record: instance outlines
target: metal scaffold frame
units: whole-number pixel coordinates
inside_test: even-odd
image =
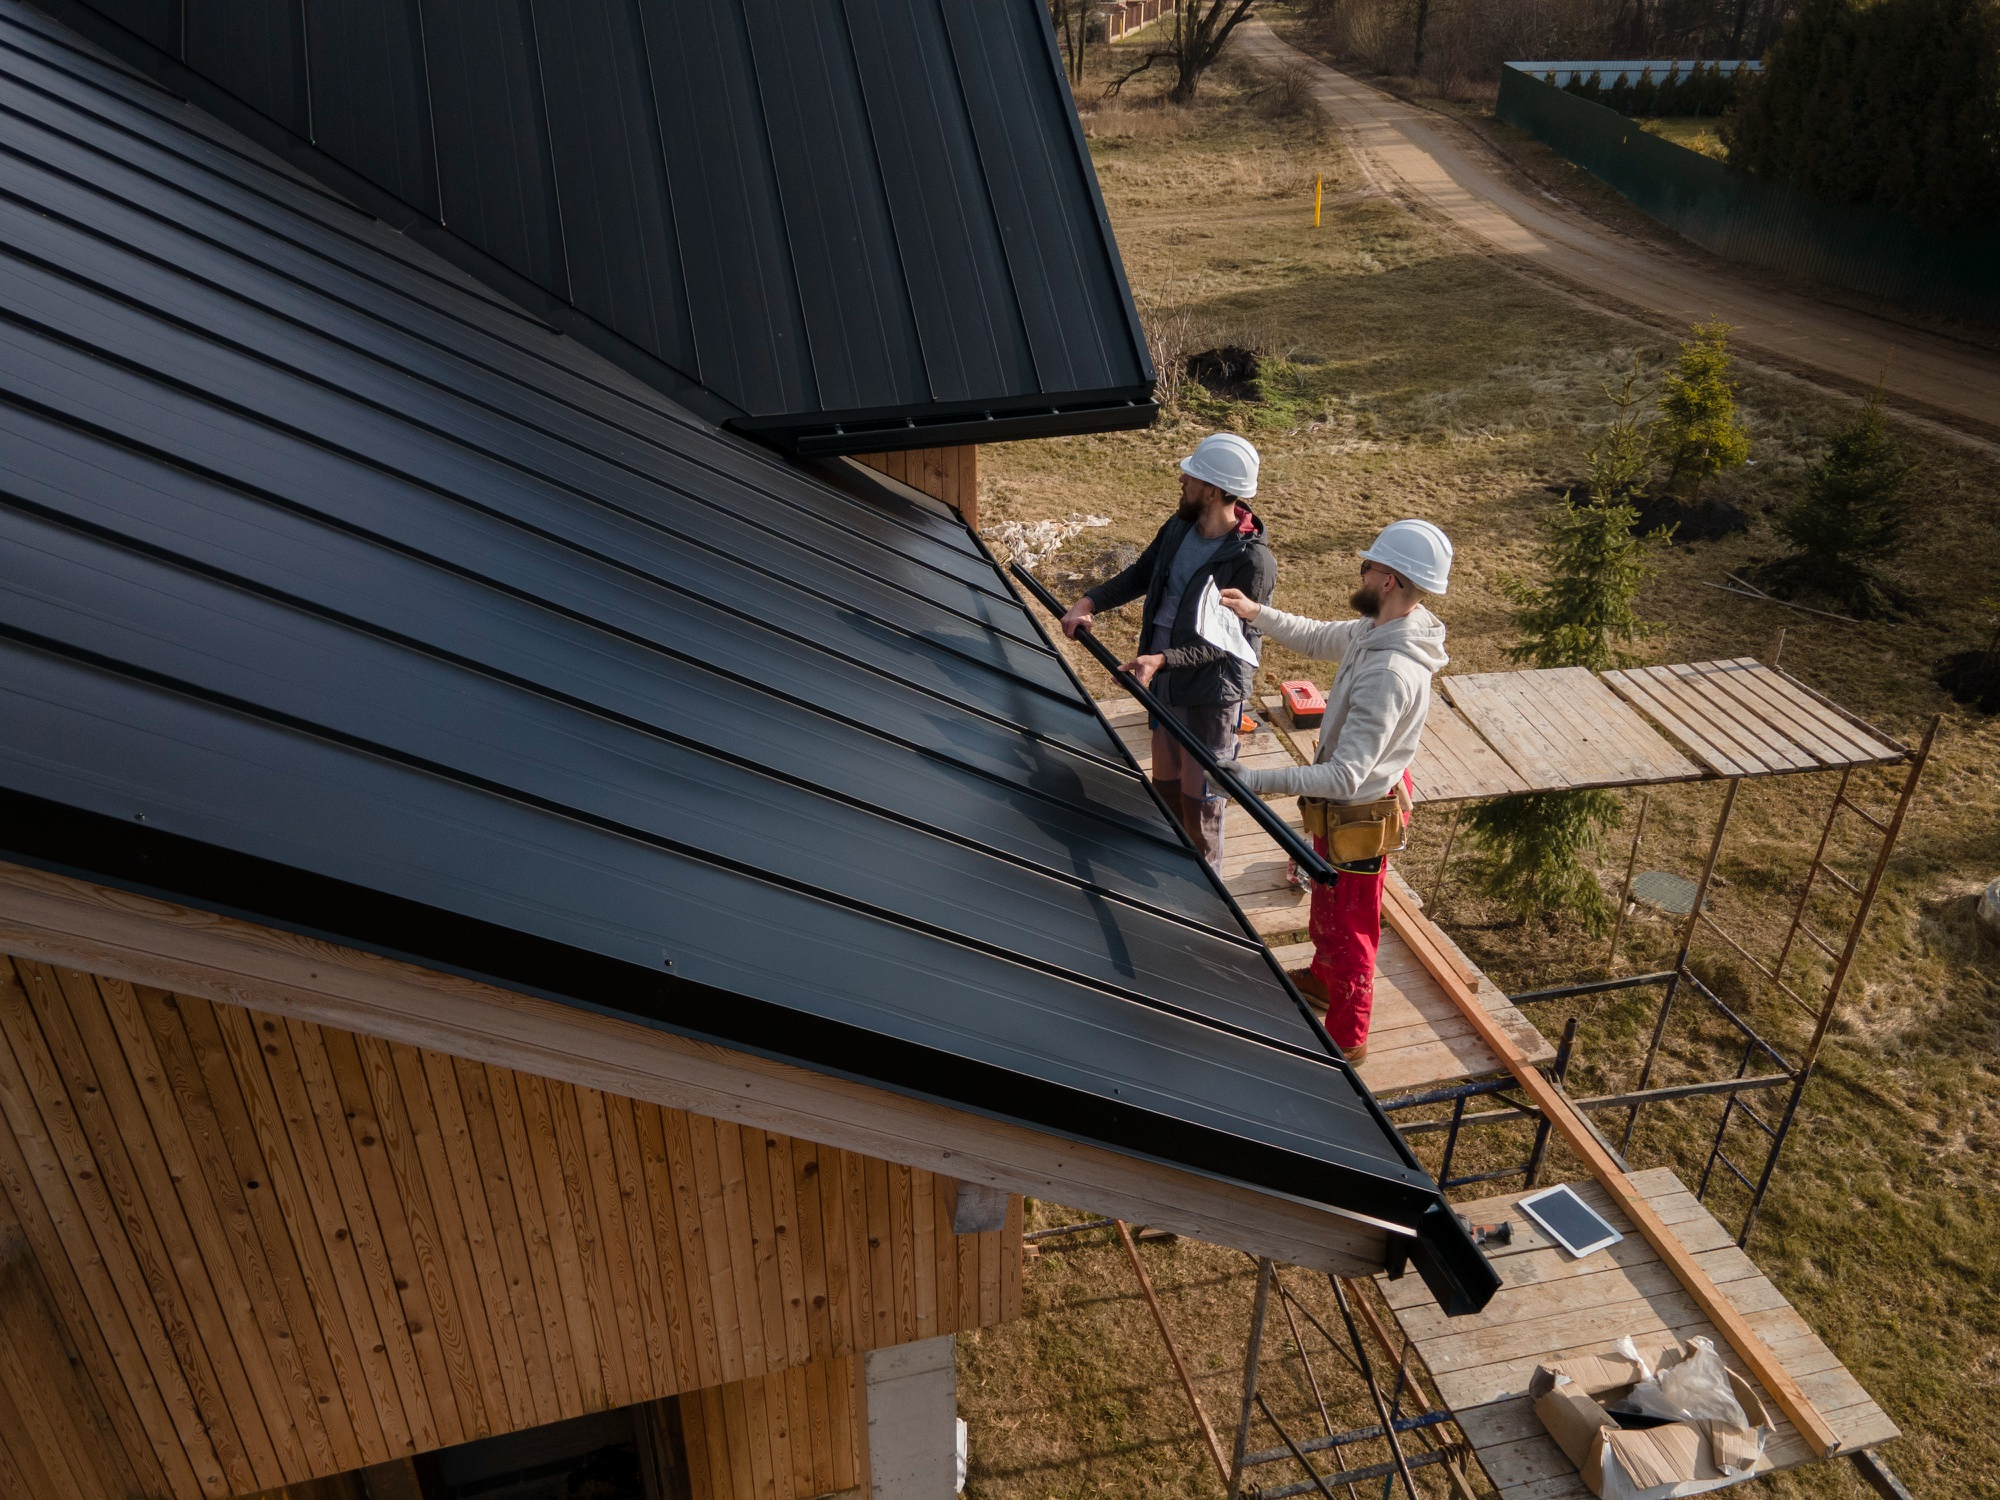
[[[1729,778],[1672,967],[1654,972],[1596,980],[1509,995],[1520,1006],[1656,987],[1661,995],[1635,1089],[1573,1101],[1575,1108],[1590,1114],[1625,1112],[1614,1154],[1623,1159],[1645,1106],[1715,1096],[1725,1101],[1695,1195],[1705,1203],[1718,1182],[1733,1179],[1749,1195],[1736,1236],[1740,1248],[1750,1237],[1849,978],[1864,930],[1934,745],[1942,718],[1934,716],[1917,748],[1906,751],[1893,808],[1883,815],[1855,801],[1853,766],[1841,770],[1775,961],[1761,960],[1708,911],[1708,901],[1743,779]],[[1550,1125],[1532,1106],[1513,1096],[1514,1079],[1487,1079],[1382,1099],[1382,1108],[1391,1116],[1424,1106],[1451,1103],[1451,1118],[1399,1125],[1406,1137],[1443,1131],[1447,1137],[1438,1179],[1445,1190],[1518,1175],[1533,1187],[1545,1160]],[[1812,1023],[1808,1041],[1791,1057],[1693,971],[1689,960],[1704,929]],[[1671,1021],[1690,993],[1742,1043],[1736,1066],[1728,1076],[1654,1084]],[[1453,1178],[1450,1170],[1463,1128],[1538,1119],[1534,1142],[1523,1164]],[[1877,837],[1866,879],[1857,884],[1828,863],[1843,816]],[[1816,1000],[1802,996],[1787,972],[1802,942],[1832,960],[1832,970]],[[1814,895],[1831,889],[1852,901],[1851,917],[1838,939],[1822,935],[1809,921]],[[1741,1163],[1728,1149],[1739,1124],[1765,1143],[1761,1162]],[[1559,1089],[1566,1078],[1575,1044],[1576,1018],[1571,1017],[1549,1075]],[[1744,1096],[1765,1091],[1784,1091],[1784,1106],[1771,1121]],[[1504,1108],[1467,1114],[1468,1103],[1494,1096]]]

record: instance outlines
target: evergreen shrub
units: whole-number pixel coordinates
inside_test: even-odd
[[[1885,613],[1902,599],[1881,571],[1907,546],[1904,483],[1911,469],[1899,451],[1880,406],[1879,394],[1837,432],[1809,472],[1804,491],[1781,514],[1777,528],[1791,545],[1790,553],[1759,570],[1759,582],[1783,598],[1809,592],[1827,598],[1849,613],[1864,615]]]
[[[1680,497],[1682,485],[1687,486],[1686,501],[1696,503],[1702,483],[1715,474],[1746,463],[1750,439],[1738,419],[1728,343],[1729,325],[1720,321],[1694,325],[1692,338],[1683,341],[1673,370],[1664,377],[1659,414],[1652,427],[1655,446],[1670,467],[1665,486],[1668,493]]]
[[[1636,642],[1649,628],[1636,611],[1636,594],[1651,571],[1648,554],[1666,542],[1665,533],[1637,534],[1635,499],[1642,493],[1650,464],[1649,444],[1636,419],[1636,371],[1610,399],[1618,414],[1588,458],[1588,495],[1580,501],[1568,493],[1546,521],[1539,554],[1544,580],[1533,585],[1517,578],[1503,583],[1523,638],[1508,652],[1513,660],[1541,667],[1582,667],[1597,671],[1630,661],[1618,644]],[[1589,864],[1605,833],[1621,820],[1618,798],[1606,791],[1564,791],[1531,794],[1481,803],[1467,818],[1467,827],[1478,853],[1480,887],[1518,917],[1566,909],[1592,931],[1602,931],[1613,914]]]

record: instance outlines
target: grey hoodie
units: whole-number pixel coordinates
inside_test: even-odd
[[[1314,765],[1264,770],[1237,769],[1237,776],[1249,790],[1267,794],[1301,794],[1340,803],[1368,802],[1386,798],[1414,758],[1430,704],[1433,675],[1447,665],[1444,624],[1423,607],[1383,625],[1364,618],[1342,622],[1315,621],[1265,606],[1255,621],[1266,637],[1312,657],[1341,663],[1331,686]]]

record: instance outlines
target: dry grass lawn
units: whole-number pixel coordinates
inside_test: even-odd
[[[1362,184],[1335,139],[1260,78],[1223,69],[1185,112],[1140,99],[1086,112],[1093,153],[1139,304],[1168,354],[1242,343],[1265,356],[1259,401],[1222,401],[1194,388],[1149,432],[992,447],[984,457],[982,516],[991,532],[1005,522],[1107,516],[1041,566],[1055,583],[1113,543],[1143,544],[1173,502],[1175,461],[1203,432],[1222,425],[1249,434],[1266,457],[1258,501],[1280,563],[1279,604],[1333,614],[1353,585],[1354,551],[1386,520],[1420,514],[1445,526],[1459,550],[1446,617],[1455,671],[1501,669],[1513,635],[1500,581],[1534,570],[1538,520],[1582,467],[1611,382],[1636,359],[1651,373],[1672,350],[1655,333],[1564,299],[1447,240]],[[1887,1455],[1917,1496],[2000,1495],[2000,945],[1976,928],[1975,893],[2000,871],[2000,722],[1957,710],[1929,680],[1938,657],[1983,638],[1981,600],[2000,597],[2000,463],[1909,430],[1915,539],[1897,572],[1920,603],[1911,618],[1859,625],[1812,619],[1704,586],[1779,548],[1769,522],[1846,406],[1791,379],[1744,367],[1740,394],[1756,461],[1717,485],[1753,515],[1748,533],[1664,552],[1642,605],[1659,630],[1638,649],[1656,662],[1772,653],[1784,628],[1784,665],[1864,716],[1912,742],[1942,712],[1940,746],[1893,865],[1818,1079],[1810,1091],[1750,1251],[1907,1432]],[[960,1407],[972,1424],[971,1495],[999,1498],[1220,1493],[1120,1251],[1101,1234],[1032,1262],[1025,1320],[964,1342]],[[1723,862],[1716,913],[1765,953],[1775,949],[1831,784],[1810,777],[1747,786]],[[1144,1249],[1227,1444],[1249,1300],[1250,1266],[1241,1255],[1184,1243]],[[1460,865],[1439,910],[1462,947],[1512,991],[1603,972],[1605,942],[1557,913],[1522,925],[1499,915]],[[1543,1008],[1537,1020],[1552,1034],[1574,1013],[1583,1027],[1572,1090],[1598,1093],[1630,1078],[1651,1017],[1642,1002],[1616,999]],[[1656,793],[1640,866],[1695,873],[1720,792],[1703,786]],[[1651,1111],[1634,1142],[1634,1161],[1700,1175],[1718,1106],[1706,1103]],[[1801,1037],[1737,960],[1710,951],[1703,968],[1721,991],[1795,1046]],[[1675,1026],[1666,1082],[1735,1065],[1719,1034]],[[1864,1490],[1843,1464],[1760,1482],[1746,1494],[1858,1497]],[[1293,1415],[1319,1420],[1275,1323],[1270,1384]],[[1404,869],[1428,891],[1446,818],[1422,819]],[[1621,964],[1649,967],[1672,955],[1665,927],[1628,927]],[[1352,1426],[1371,1419],[1352,1381],[1328,1395]],[[1265,668],[1272,681],[1311,670],[1274,649]],[[1299,1291],[1330,1322],[1330,1297],[1298,1276]],[[1325,182],[1324,226],[1310,225],[1314,178]],[[1606,879],[1623,871],[1624,845],[1602,851]],[[1037,1204],[1035,1223],[1065,1222],[1070,1210]],[[1105,633],[1128,645],[1137,621],[1120,619]]]

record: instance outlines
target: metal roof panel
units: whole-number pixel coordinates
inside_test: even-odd
[[[80,55],[73,70],[17,52],[0,59],[0,719],[0,857],[36,861],[641,1020],[1409,1227],[1439,1223],[1438,1194],[1276,970],[982,548],[952,512],[850,466],[795,463],[712,426],[230,139]]]
[[[243,24],[225,0],[189,0],[187,35],[123,0],[76,0],[97,42],[285,151],[287,158],[454,255],[510,298],[525,295],[514,275],[584,318],[594,340],[664,391],[698,383],[765,439],[815,453],[956,443],[977,422],[981,440],[1129,426],[1149,418],[1152,373],[1043,8],[1036,0],[815,0],[509,0],[473,7],[428,0],[354,0]]]

